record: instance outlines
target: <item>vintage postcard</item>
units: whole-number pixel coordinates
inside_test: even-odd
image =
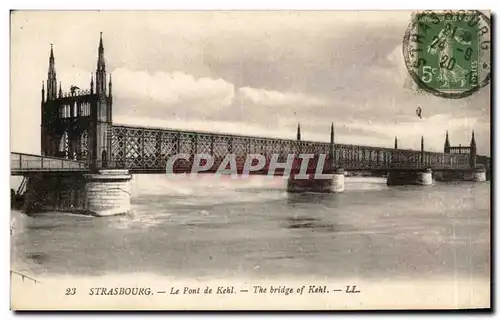
[[[16,310],[333,310],[486,309],[491,308],[491,184],[490,12],[473,10],[429,11],[19,11],[11,11],[10,155],[11,211],[11,309]]]

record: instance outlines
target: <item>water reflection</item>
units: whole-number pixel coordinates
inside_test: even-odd
[[[319,219],[315,218],[305,217],[288,217],[285,221],[285,227],[289,229],[308,229],[312,231],[335,232],[336,230],[335,224],[324,222]]]
[[[340,194],[330,193],[311,193],[307,192],[305,193],[291,193],[287,194],[287,204],[293,207],[300,204],[323,204],[328,203],[337,199],[340,197]]]

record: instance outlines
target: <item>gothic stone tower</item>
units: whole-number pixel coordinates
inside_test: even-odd
[[[106,91],[106,71],[103,42],[101,32],[98,52],[98,56],[96,74],[96,109],[92,120],[95,131],[94,137],[97,140],[93,146],[96,157],[97,167],[107,167],[109,161],[111,156],[111,137],[112,115],[112,89],[111,74],[109,81],[109,92],[107,96]]]
[[[53,49],[51,45],[47,83],[47,93],[42,82],[41,119],[41,155],[51,156],[70,159],[88,161],[91,169],[107,167],[111,154],[112,97],[112,86],[110,77],[107,92],[106,73],[104,54],[104,48],[101,34],[98,50],[95,90],[93,77],[91,74],[90,90],[82,90],[75,86],[71,86],[69,92],[63,92],[61,82],[59,86],[59,90],[57,94],[57,79]]]
[[[444,153],[450,154],[468,154],[469,156],[469,163],[470,167],[474,169],[476,167],[477,159],[477,150],[474,132],[474,130],[473,129],[472,134],[471,141],[469,146],[451,146],[449,139],[448,130],[446,133],[444,148]]]

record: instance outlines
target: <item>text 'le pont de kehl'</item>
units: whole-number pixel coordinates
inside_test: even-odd
[[[156,291],[160,294],[181,295],[202,295],[211,294],[222,295],[242,293],[259,294],[272,294],[289,295],[296,294],[300,295],[305,294],[324,294],[337,293],[354,294],[361,293],[361,291],[357,285],[347,285],[343,287],[330,287],[326,285],[312,285],[290,286],[283,285],[273,286],[274,285],[268,286],[254,285],[249,289],[238,289],[234,286],[220,286],[212,287],[206,286],[205,288],[197,287],[172,287],[167,291]]]

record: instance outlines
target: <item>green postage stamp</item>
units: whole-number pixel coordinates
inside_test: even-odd
[[[472,94],[489,83],[491,66],[490,61],[490,19],[483,12],[459,10],[460,11],[425,11],[414,14],[411,22],[405,34],[403,48],[405,63],[411,76],[422,89],[435,95],[446,98],[462,98]]]

